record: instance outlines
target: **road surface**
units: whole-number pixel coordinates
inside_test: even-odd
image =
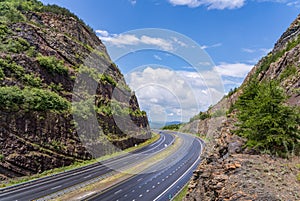
[[[176,151],[166,158],[158,162],[142,174],[136,175],[122,183],[96,195],[91,196],[86,200],[95,201],[135,201],[139,200],[148,201],[153,201],[160,200],[165,201],[173,198],[176,194],[190,179],[194,171],[200,162],[200,157],[202,150],[203,142],[199,139],[193,137],[189,135],[174,132],[172,133],[183,140],[182,145]],[[162,134],[166,134],[166,132],[161,132]]]
[[[111,159],[98,163],[74,170],[62,173],[23,184],[7,188],[0,189],[0,201],[12,201],[16,200],[23,201],[39,199],[57,192],[88,181],[94,178],[100,177],[121,168],[128,167],[132,166],[144,160],[140,156],[145,156],[150,157],[163,150],[174,142],[174,136],[170,134],[166,133],[161,133],[160,139],[154,143],[136,151]]]

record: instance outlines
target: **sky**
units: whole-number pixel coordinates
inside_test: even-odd
[[[124,75],[129,86],[135,91],[141,108],[147,112],[149,120],[153,122],[188,121],[189,118],[219,101],[229,90],[240,85],[247,74],[257,62],[273,48],[275,43],[300,12],[300,0],[165,0],[41,0],[46,4],[55,4],[67,8],[77,15],[93,28],[106,47],[112,59],[118,66]]]

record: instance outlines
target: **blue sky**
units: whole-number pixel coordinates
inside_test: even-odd
[[[186,121],[192,116],[220,99],[229,89],[240,85],[245,76],[257,61],[271,50],[278,39],[300,12],[300,0],[294,0],[158,0],[41,0],[46,4],[56,4],[67,8],[76,14],[94,29],[105,44],[109,52],[121,70],[130,86],[135,90],[142,108],[148,112],[150,120],[157,121]],[[187,54],[183,55],[175,50],[192,45],[195,41],[199,50],[200,58],[205,60],[210,58],[209,70],[199,67],[201,70],[194,67],[191,58],[186,59]],[[113,55],[122,48],[127,50],[126,55],[120,58]],[[183,49],[191,54],[196,53],[193,57],[197,61],[197,51]],[[150,34],[148,28],[155,28],[155,33]],[[211,75],[215,73],[220,76],[220,80]],[[178,33],[173,35],[168,30]],[[218,85],[222,84],[223,88]]]

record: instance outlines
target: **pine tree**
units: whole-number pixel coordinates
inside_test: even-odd
[[[248,139],[247,144],[248,146],[256,148],[260,150],[267,150],[273,153],[284,153],[291,152],[297,145],[298,147],[300,138],[299,135],[299,108],[290,107],[285,104],[287,97],[282,88],[274,81],[265,81],[259,84],[253,79],[248,86],[244,88],[244,92],[237,102],[237,107],[239,111],[238,116],[239,121],[237,134]]]

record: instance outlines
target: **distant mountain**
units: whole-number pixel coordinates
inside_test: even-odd
[[[181,124],[183,122],[177,121],[174,121],[170,122],[149,122],[151,128],[154,129],[159,129],[165,126],[177,124]]]

